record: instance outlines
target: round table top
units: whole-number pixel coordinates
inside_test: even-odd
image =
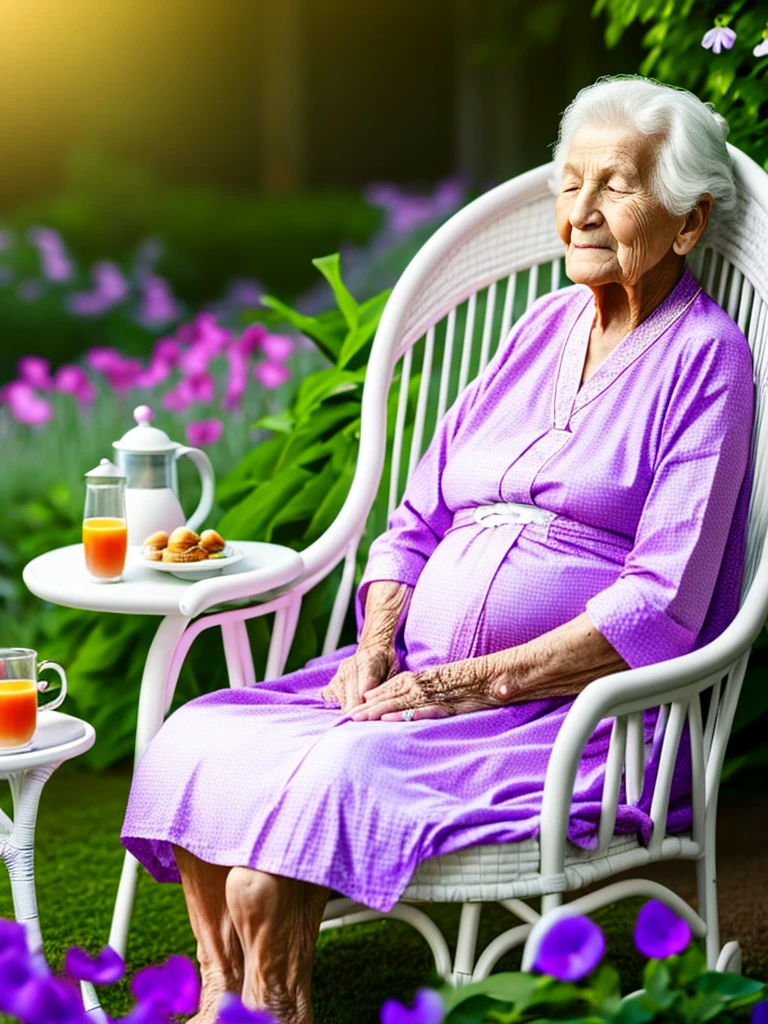
[[[214,581],[231,580],[245,572],[253,575],[255,595],[259,593],[258,578],[262,573],[272,580],[272,586],[283,585],[299,578],[303,571],[303,563],[299,554],[287,546],[262,542],[232,541],[233,545],[245,552],[245,557],[216,576],[197,582],[187,581],[152,569],[143,561],[139,548],[129,549],[123,579],[116,583],[94,583],[86,571],[82,544],[68,546],[45,553],[28,563],[23,572],[24,582],[31,592],[42,599],[58,605],[94,611],[105,611],[130,614],[171,615],[184,614],[180,603],[188,601],[194,587],[210,589]],[[221,601],[232,599],[233,595],[228,596],[222,587]]]
[[[60,712],[58,711],[38,711],[38,724],[29,749],[14,753],[4,753],[0,747],[0,779],[18,772],[44,765],[69,759],[91,748],[95,740],[95,731],[90,724],[78,718]]]

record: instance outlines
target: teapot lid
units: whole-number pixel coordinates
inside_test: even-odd
[[[84,474],[86,478],[92,479],[96,478],[102,482],[126,480],[125,476],[118,467],[106,458],[102,458],[98,466]]]
[[[134,416],[138,425],[126,432],[120,440],[113,443],[115,449],[137,453],[155,453],[172,451],[178,447],[177,443],[172,441],[164,431],[150,425],[153,413],[150,407],[143,405],[134,409]]]

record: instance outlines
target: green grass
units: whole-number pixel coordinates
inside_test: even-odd
[[[73,762],[60,768],[48,783],[42,796],[37,832],[37,890],[46,954],[53,970],[61,970],[65,952],[70,945],[81,945],[94,954],[106,943],[122,857],[118,836],[130,781],[128,768],[93,773]],[[314,996],[317,1024],[376,1024],[381,1003],[388,997],[409,1001],[419,986],[438,982],[428,947],[419,934],[403,923],[385,920],[326,931],[320,935],[314,974]],[[194,958],[195,945],[186,914],[182,890],[178,885],[158,885],[142,870],[127,951],[127,978],[146,965],[161,962],[174,952]],[[629,902],[594,915],[607,934],[609,957],[621,972],[624,992],[639,987],[643,960],[634,950],[631,933],[639,901]],[[102,990],[104,1008],[113,1016],[127,1012],[133,1004],[126,980]],[[498,906],[484,908],[480,939],[482,946],[514,921]],[[459,907],[422,907],[446,930],[453,951],[457,931]],[[0,917],[13,917],[10,887],[6,873],[0,869]],[[497,971],[519,968],[519,951],[500,960]],[[0,806],[10,812],[10,793],[3,787]]]

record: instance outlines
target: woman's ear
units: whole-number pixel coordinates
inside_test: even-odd
[[[705,192],[700,198],[693,210],[688,214],[684,223],[674,240],[672,248],[677,255],[685,255],[691,251],[698,241],[707,225],[714,202],[713,196]]]

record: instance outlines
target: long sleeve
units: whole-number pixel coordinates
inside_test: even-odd
[[[632,668],[680,656],[694,649],[719,579],[742,577],[744,522],[751,479],[749,460],[754,400],[750,354],[741,334],[714,341],[702,340],[677,380],[662,427],[651,487],[641,513],[633,547],[617,580],[585,603],[589,619]],[[725,565],[724,561],[740,559],[739,566]]]

